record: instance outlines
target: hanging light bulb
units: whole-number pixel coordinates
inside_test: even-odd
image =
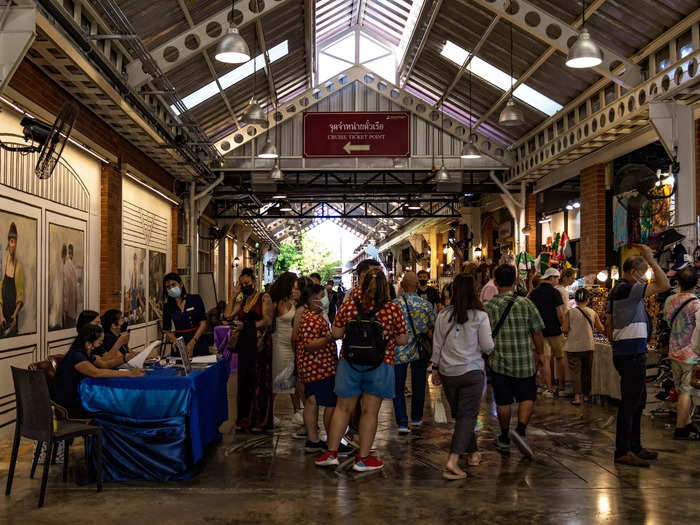
[[[649,280],[652,278],[653,274],[653,272],[651,268],[649,267],[645,273],[645,277],[648,281]]]
[[[476,159],[481,157],[479,149],[474,145],[472,130],[472,119],[473,115],[472,110],[472,102],[471,77],[472,75],[470,67],[468,70],[468,86],[469,108],[469,138],[467,142],[463,144],[462,150],[460,155],[462,159]]]
[[[602,51],[595,41],[591,37],[587,29],[584,27],[575,42],[569,49],[566,64],[568,67],[580,69],[583,68],[592,68],[602,64]]]
[[[524,124],[524,116],[522,111],[511,96],[508,101],[505,108],[502,111],[499,117],[499,124],[506,126],[518,126]]]
[[[276,146],[267,139],[263,147],[258,155],[259,158],[270,159],[274,159],[278,158],[278,154]]]
[[[499,124],[506,126],[518,126],[524,124],[524,116],[522,111],[515,102],[513,96],[513,83],[514,79],[513,74],[513,25],[510,23],[510,71],[511,83],[510,96],[505,108],[501,111],[499,118]]]
[[[272,169],[271,170],[270,174],[270,178],[272,181],[279,182],[284,180],[284,175],[281,169],[280,170],[279,162],[276,162]]]
[[[232,18],[230,26],[227,33],[217,46],[215,55],[215,59],[220,62],[234,64],[239,64],[244,63],[250,60],[250,52],[247,43],[240,34],[233,19],[233,9],[235,2],[232,0]]]
[[[267,121],[266,115],[264,111],[254,99],[255,98],[251,98],[248,108],[242,118],[242,121],[247,124],[256,125],[264,125]]]
[[[450,179],[449,174],[444,164],[442,164],[437,174],[436,179],[439,182],[449,182]]]
[[[608,271],[606,270],[601,270],[597,275],[598,282],[599,281],[605,283],[608,279]]]
[[[603,54],[601,49],[591,37],[585,25],[585,15],[586,1],[582,0],[582,30],[576,40],[569,49],[566,64],[570,68],[590,68],[598,66],[602,63]]]

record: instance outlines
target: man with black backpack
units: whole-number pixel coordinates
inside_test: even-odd
[[[399,306],[389,300],[388,281],[380,268],[372,268],[367,273],[361,284],[359,295],[346,300],[337,313],[333,328],[333,336],[337,339],[343,339],[343,346],[337,370],[335,388],[338,400],[333,416],[328,437],[328,450],[314,463],[321,467],[338,465],[338,448],[358,399],[362,398],[360,428],[360,450],[352,469],[361,472],[382,469],[384,463],[370,454],[376,431],[380,406],[383,398],[393,399],[395,386],[394,369],[394,354],[396,345],[405,345],[408,341],[406,322]]]
[[[523,454],[532,457],[533,453],[525,441],[526,427],[532,414],[537,394],[537,387],[535,379],[536,367],[531,345],[533,339],[538,360],[541,360],[544,342],[542,333],[544,323],[536,307],[529,299],[513,294],[516,281],[516,267],[504,263],[495,270],[494,277],[499,293],[484,306],[490,320],[495,348],[489,360],[491,379],[501,433],[495,441],[496,448],[502,452],[509,453],[512,438]],[[510,430],[511,406],[515,400],[518,404],[518,423],[515,431]]]

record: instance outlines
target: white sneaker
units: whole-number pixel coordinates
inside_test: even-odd
[[[273,428],[278,428],[281,426],[281,422],[279,418],[275,417],[273,417]]]
[[[400,426],[398,429],[398,433],[401,435],[405,435],[410,433],[410,429],[406,426]]]
[[[296,410],[292,417],[292,422],[297,425],[304,425],[303,411],[302,410],[298,410],[297,412]]]
[[[555,397],[555,392],[549,388],[542,393],[542,397],[546,398],[550,398],[550,399]]]
[[[292,438],[295,439],[301,439],[305,440],[308,438],[308,434],[304,426],[292,434]]]

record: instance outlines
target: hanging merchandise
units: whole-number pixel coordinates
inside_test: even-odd
[[[547,252],[540,253],[535,262],[535,267],[538,273],[544,274],[547,269],[550,265],[551,253]]]
[[[643,204],[641,210],[641,244],[647,244],[649,236],[652,234],[652,209],[652,205],[650,201],[646,200]]]
[[[526,296],[528,292],[528,281],[530,270],[535,269],[535,260],[529,252],[524,251],[517,254],[515,258],[515,265],[518,271],[518,279],[516,285],[516,293],[522,296]]]
[[[628,236],[627,219],[628,212],[626,205],[626,198],[622,195],[616,195],[614,199],[613,212],[614,249],[618,249],[622,246],[627,245],[629,240]]]
[[[691,261],[690,257],[687,252],[686,248],[679,242],[674,248],[671,254],[671,266],[667,273],[669,277],[673,277],[680,271],[686,267],[690,265]]]
[[[559,244],[557,254],[559,261],[565,261],[572,257],[572,251],[568,235],[566,232],[562,232]]]
[[[627,231],[628,241],[630,244],[635,243],[641,243],[641,210],[643,203],[645,200],[641,195],[635,194],[628,199],[627,206]]]

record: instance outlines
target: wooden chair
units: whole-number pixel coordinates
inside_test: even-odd
[[[55,457],[55,449],[60,441],[64,441],[64,450],[63,481],[67,480],[69,457],[69,444],[75,437],[94,437],[96,441],[97,469],[97,492],[102,491],[102,434],[100,428],[82,421],[68,419],[66,410],[50,400],[49,391],[44,372],[40,370],[27,370],[11,367],[17,403],[17,413],[13,445],[6,489],[6,495],[10,495],[21,437],[37,441],[37,452],[34,456],[30,476],[33,477],[41,448],[47,442],[47,455],[43,470],[38,506],[43,507],[51,457]],[[63,415],[63,419],[55,420],[52,408]]]

